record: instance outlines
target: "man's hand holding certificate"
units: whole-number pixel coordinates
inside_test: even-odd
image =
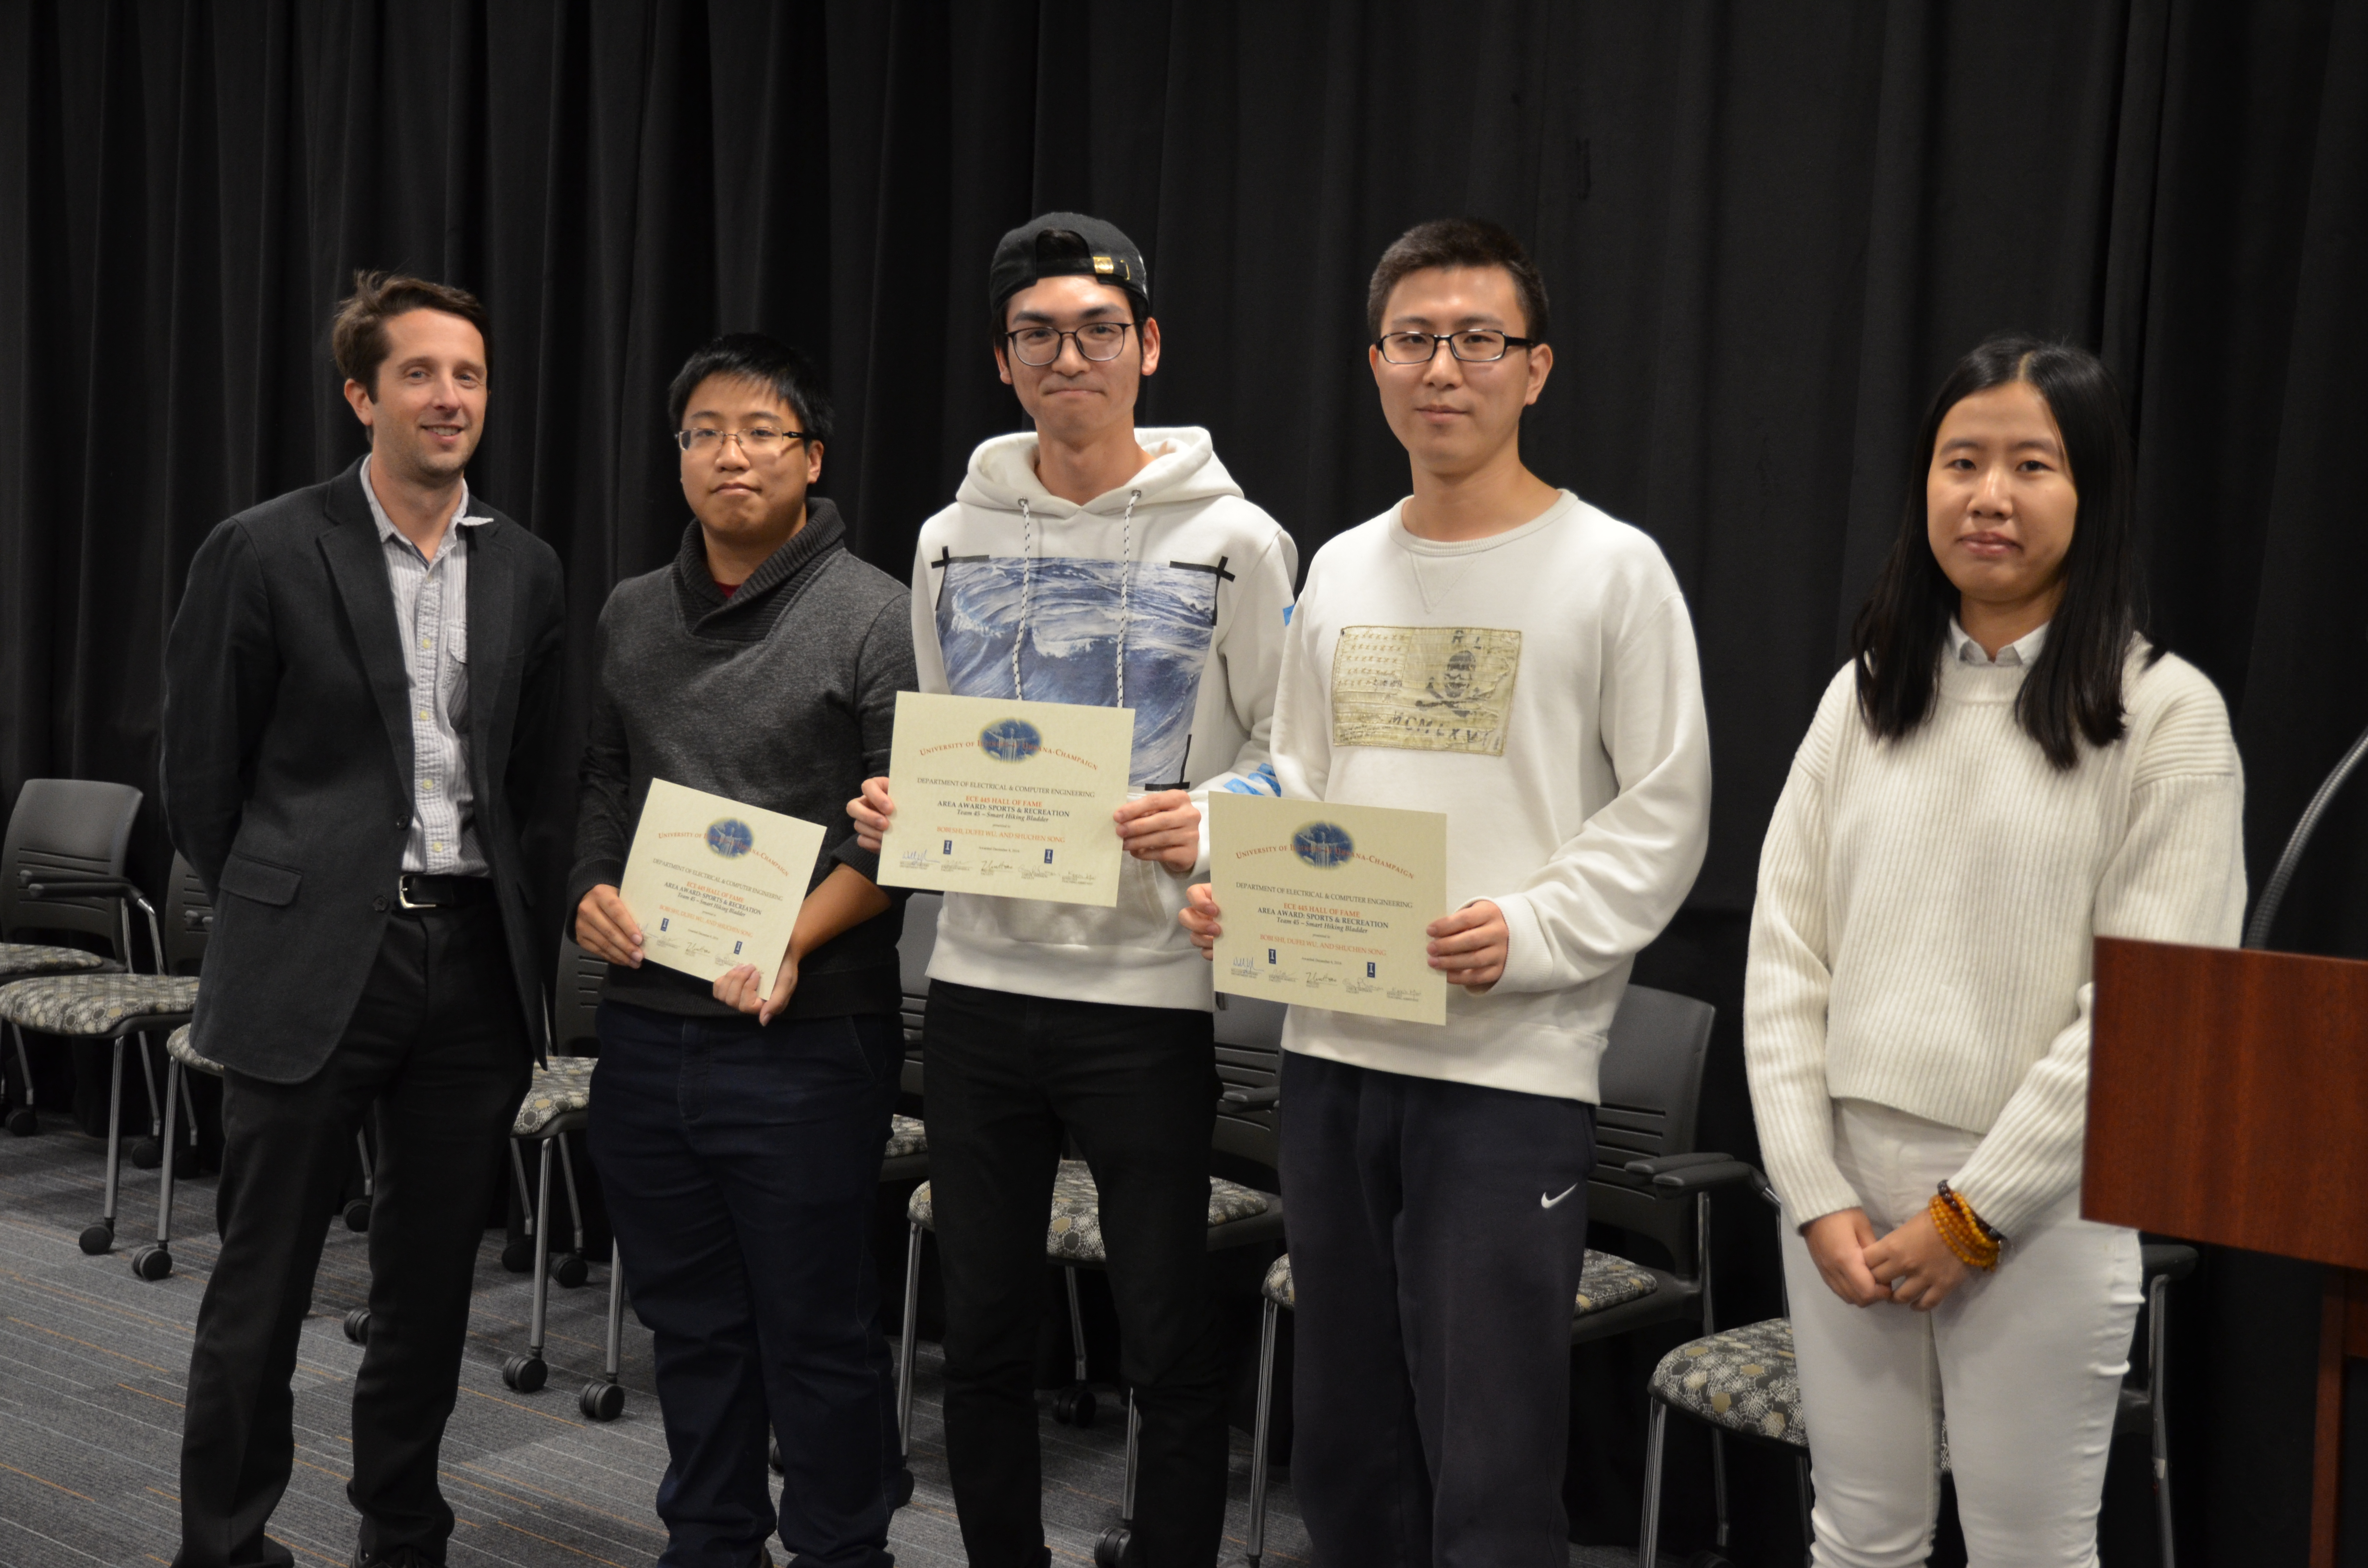
[[[994,894],[1102,906],[1116,904],[1122,849],[1112,814],[1127,796],[1134,718],[1132,710],[905,692],[898,695],[891,767],[896,809],[882,838],[877,879],[881,885]]]
[[[1446,978],[1430,965],[1429,928],[1445,908],[1445,818],[1442,813],[1218,793],[1210,797],[1212,894],[1224,922],[1212,949],[1217,990],[1308,1006],[1433,1024],[1444,1024]]]
[[[652,780],[618,894],[640,926],[643,958],[709,981],[752,962],[768,978],[787,950],[825,832],[817,824],[658,779]]]

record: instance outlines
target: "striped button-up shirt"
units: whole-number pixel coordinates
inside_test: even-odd
[[[414,810],[402,863],[404,871],[442,875],[482,876],[489,872],[471,820],[472,797],[465,734],[468,714],[467,531],[492,519],[471,516],[465,481],[455,515],[431,561],[396,529],[370,485],[369,462],[361,466],[362,484],[381,544],[408,675],[408,713],[411,720]]]

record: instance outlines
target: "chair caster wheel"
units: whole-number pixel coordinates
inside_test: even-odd
[[[777,1436],[768,1441],[768,1468],[776,1474],[785,1474],[785,1467]]]
[[[367,1344],[368,1330],[371,1313],[368,1307],[359,1307],[347,1312],[343,1321],[343,1330],[349,1341],[358,1345]]]
[[[40,1131],[37,1112],[30,1107],[20,1107],[13,1109],[8,1113],[6,1125],[9,1133],[17,1137],[34,1136]]]
[[[349,1232],[358,1233],[366,1233],[370,1225],[371,1208],[370,1199],[356,1198],[346,1204],[342,1211],[343,1221]]]
[[[914,1494],[916,1483],[913,1472],[906,1467],[899,1470],[892,1483],[891,1494],[892,1498],[891,1512],[900,1508],[910,1503]]]
[[[608,1422],[615,1419],[620,1415],[624,1405],[624,1392],[619,1384],[606,1382],[596,1382],[586,1385],[579,1397],[579,1407],[587,1418],[596,1422]]]
[[[538,1355],[512,1356],[504,1364],[502,1374],[505,1384],[518,1392],[527,1393],[538,1392],[547,1382],[548,1364]]]
[[[1056,1422],[1083,1429],[1092,1427],[1097,1413],[1097,1402],[1089,1385],[1077,1381],[1060,1391],[1054,1397],[1053,1408]]]
[[[131,1151],[131,1161],[135,1167],[143,1170],[156,1170],[162,1164],[162,1145],[154,1140],[142,1138],[134,1143]]]
[[[509,1241],[503,1249],[500,1261],[507,1271],[513,1273],[528,1273],[533,1269],[535,1251],[531,1238]]]
[[[87,1227],[80,1233],[79,1242],[81,1251],[87,1256],[102,1256],[113,1250],[114,1228],[112,1221],[102,1221]]]
[[[556,1256],[552,1261],[551,1277],[554,1283],[571,1290],[582,1286],[587,1278],[588,1268],[585,1259],[579,1254],[569,1253]]]
[[[1098,1568],[1121,1568],[1131,1540],[1131,1532],[1125,1525],[1112,1527],[1105,1531],[1096,1543],[1094,1550],[1094,1561]]]
[[[163,1244],[150,1244],[138,1248],[131,1256],[131,1270],[138,1278],[152,1282],[164,1279],[172,1273],[174,1265],[167,1248]]]

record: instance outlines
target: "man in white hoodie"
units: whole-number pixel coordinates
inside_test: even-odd
[[[1033,1568],[1051,1560],[1042,1537],[1033,1374],[1053,1183],[1064,1133],[1081,1149],[1097,1182],[1125,1374],[1143,1422],[1132,1563],[1209,1568],[1220,1546],[1227,1464],[1222,1357],[1204,1288],[1209,1166],[1216,1091],[1209,975],[1177,921],[1189,879],[1206,863],[1201,802],[1211,789],[1275,793],[1268,737],[1297,562],[1293,541],[1230,480],[1202,428],[1136,429],[1133,416],[1142,378],[1156,369],[1161,344],[1140,251],[1112,224],[1055,211],[1004,235],[989,272],[995,361],[1036,428],[982,444],[953,504],[923,525],[913,571],[913,627],[920,690],[1133,708],[1133,790],[1114,826],[1130,855],[1115,908],[952,893],[941,912],[926,1020],[927,1119],[947,1324],[945,1421],[952,1490],[973,1568]],[[849,809],[863,846],[873,847],[894,809],[889,779],[873,778]]]
[[[1284,797],[1424,809],[1447,816],[1448,913],[1429,925],[1431,964],[1452,983],[1443,1028],[1293,1006],[1285,1027],[1282,1157],[1297,1322],[1292,1483],[1320,1568],[1563,1568],[1569,1330],[1584,1258],[1600,1059],[1634,956],[1675,914],[1703,858],[1710,793],[1708,737],[1691,622],[1678,582],[1650,538],[1534,476],[1520,453],[1520,423],[1552,369],[1544,284],[1516,238],[1495,223],[1453,219],[1417,225],[1385,251],[1369,286],[1370,363],[1386,418],[1411,458],[1412,495],[1326,544],[1315,559],[1289,637],[1279,693],[1273,756]],[[1201,883],[1185,917],[1198,942],[1213,942],[1220,912]]]

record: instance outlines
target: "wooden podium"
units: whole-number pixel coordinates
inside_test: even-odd
[[[2086,1218],[2177,1237],[2275,1254],[2328,1265],[2322,1313],[2313,1484],[2310,1568],[2333,1568],[2337,1543],[2345,1358],[2368,1355],[2368,963],[2275,953],[2099,938],[2096,945],[2091,1076],[2082,1210]]]

